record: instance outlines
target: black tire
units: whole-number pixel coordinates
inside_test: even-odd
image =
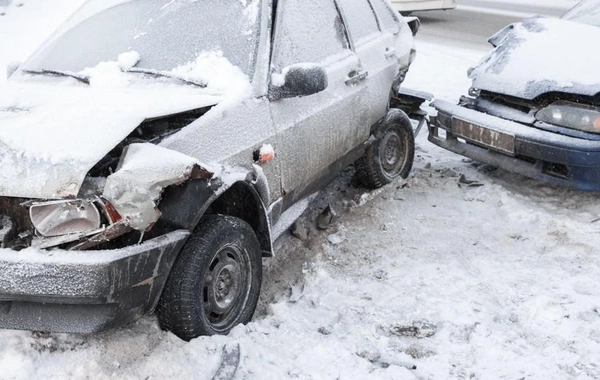
[[[398,177],[407,178],[413,166],[415,150],[415,140],[411,122],[407,115],[403,111],[396,109],[391,109],[386,117],[374,131],[373,135],[374,140],[367,148],[364,155],[355,162],[357,180],[362,185],[370,189],[376,189],[390,183]]]
[[[248,323],[252,318],[259,298],[262,276],[262,261],[260,245],[256,236],[249,224],[238,218],[220,215],[207,215],[201,222],[184,246],[170,274],[158,305],[157,312],[161,328],[172,332],[180,338],[187,341],[203,335],[228,334],[236,325]]]

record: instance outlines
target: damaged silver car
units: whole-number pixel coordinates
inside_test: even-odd
[[[405,112],[389,107],[415,55],[413,37],[419,25],[409,25],[391,7],[387,0],[200,0],[91,0],[84,4],[27,62],[11,70],[9,79],[0,92],[0,237],[0,328],[89,333],[117,326],[156,310],[161,327],[188,341],[202,334],[227,334],[236,324],[250,322],[258,300],[262,273],[262,258],[274,255],[272,242],[304,211],[307,197],[329,182],[340,170],[356,161],[358,178],[368,187],[379,187],[409,173],[415,152],[412,126]]]
[[[600,191],[600,72],[596,63],[600,55],[590,44],[600,33],[600,0],[588,0],[580,3],[560,19],[535,17],[508,26],[489,40],[495,49],[470,71],[469,75],[473,80],[469,95],[462,97],[458,105],[440,99],[433,104],[439,115],[430,128],[429,140],[437,145],[470,158],[527,176],[563,186],[590,191]]]

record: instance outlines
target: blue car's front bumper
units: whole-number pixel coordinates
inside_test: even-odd
[[[567,136],[539,129],[486,114],[444,101],[436,101],[433,105],[439,113],[430,127],[429,141],[443,148],[478,161],[499,167],[506,170],[560,185],[587,191],[600,191],[600,141],[595,141]],[[457,119],[470,126],[474,125],[477,133],[457,133]],[[461,126],[461,132],[466,128]],[[445,136],[440,130],[445,130]]]

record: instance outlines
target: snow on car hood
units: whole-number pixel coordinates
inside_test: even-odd
[[[489,91],[531,100],[545,93],[556,92],[593,96],[600,92],[600,71],[597,66],[600,59],[600,54],[591,41],[600,40],[600,28],[559,19],[550,19],[535,17],[509,26],[492,37],[490,41],[496,48],[475,67],[470,70],[469,77],[473,79],[473,87]]]
[[[200,88],[182,85],[112,88],[61,85],[62,81],[49,80],[44,83],[8,82],[0,87],[0,196],[53,199],[76,196],[89,170],[145,120],[214,105],[221,101],[221,96],[207,94]]]

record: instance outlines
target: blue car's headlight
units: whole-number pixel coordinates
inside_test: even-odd
[[[579,130],[592,133],[600,133],[600,112],[597,107],[587,106],[575,103],[567,102],[556,102],[539,111],[536,115],[537,120],[551,124]]]

